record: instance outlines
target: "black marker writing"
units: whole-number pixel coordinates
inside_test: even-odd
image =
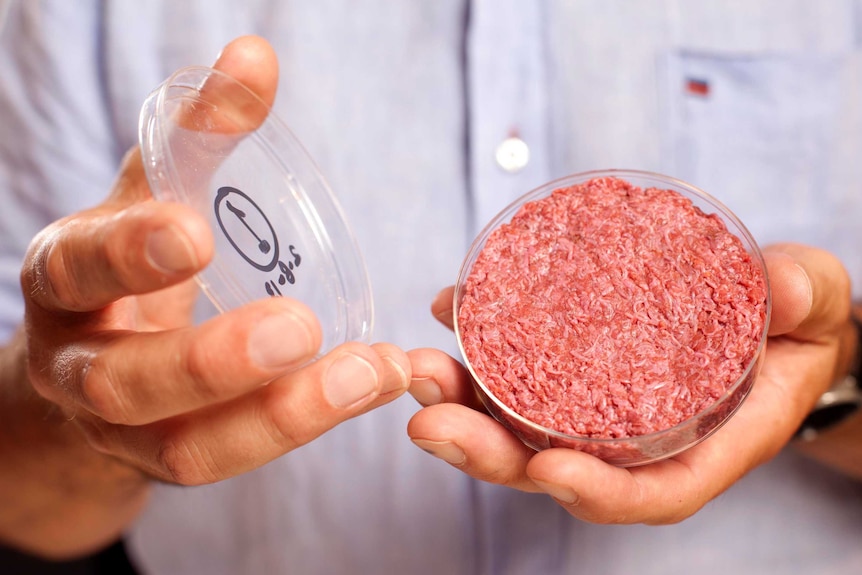
[[[233,213],[255,238],[258,242],[258,248],[263,254],[267,254],[270,251],[271,247],[268,241],[260,238],[256,233],[248,224],[245,219],[246,215],[245,212],[234,206],[228,201],[224,201],[229,211]]]

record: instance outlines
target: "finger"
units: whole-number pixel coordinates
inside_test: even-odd
[[[375,343],[371,347],[383,361],[385,367],[378,397],[367,405],[364,411],[369,411],[391,401],[404,393],[408,390],[412,374],[412,366],[408,354],[395,345],[387,343]]]
[[[611,465],[589,454],[567,449],[550,449],[540,452],[529,462],[526,472],[538,487],[553,497],[573,516],[588,522],[606,524],[672,524],[688,518],[738,480],[750,469],[772,457],[784,442],[771,437],[771,433],[756,433],[782,417],[776,415],[774,390],[761,391],[761,398],[753,398],[723,427],[709,438],[675,457],[639,467],[623,468]],[[782,435],[780,428],[776,433]]]
[[[380,396],[392,366],[372,348],[358,343],[347,343],[306,367],[277,379],[265,386],[238,399],[193,413],[141,427],[113,425],[83,417],[81,424],[94,447],[143,469],[155,477],[178,484],[193,485],[214,482],[251,470],[309,442],[338,424],[362,412]]]
[[[242,36],[226,45],[212,67],[236,80],[251,92],[217,74],[212,75],[201,88],[201,96],[185,106],[176,122],[188,130],[244,134],[255,129],[265,120],[267,112],[274,102],[278,81],[278,61],[274,50],[264,39],[254,36]],[[121,165],[121,170],[111,195],[110,201],[124,205],[152,198],[146,178],[139,148],[135,147],[127,153]],[[226,148],[219,150],[223,154],[242,139],[238,137],[236,141],[222,143]],[[202,162],[203,158],[196,158],[196,162]]]
[[[409,390],[410,394],[423,406],[435,405],[441,403],[459,403],[484,412],[481,400],[475,391],[470,374],[461,363],[444,352],[433,348],[420,348],[408,352],[413,372]]]
[[[209,107],[191,106],[187,109],[188,115],[179,122],[191,127],[200,126],[203,120],[207,131],[229,133],[238,130],[253,130],[266,119],[267,111],[273,104],[278,83],[278,61],[276,53],[268,42],[261,37],[249,35],[237,38],[226,45],[213,65],[214,69],[220,71],[240,84],[218,75],[210,76],[201,88],[201,100],[211,103]],[[262,100],[265,106],[261,106],[257,99]]]
[[[95,210],[87,216],[68,219],[62,227],[56,226],[43,234],[32,252],[30,272],[26,280],[45,308],[91,312],[124,295],[144,293],[186,279],[205,265],[212,258],[213,242],[207,224],[191,210],[178,205],[157,208],[148,203],[145,209],[130,205],[149,197],[139,151],[133,151],[124,158],[123,167],[110,203],[103,210]],[[211,106],[190,106],[179,122],[201,123],[209,129],[239,131],[255,129],[265,118],[266,112],[274,99],[278,76],[277,58],[270,45],[260,37],[246,36],[235,40],[225,47],[214,67],[240,82],[254,94],[216,74],[201,88],[201,95]],[[66,243],[50,241],[57,237],[69,239]],[[115,207],[131,206],[117,213]],[[224,126],[211,125],[219,121],[227,122]]]
[[[201,294],[199,285],[193,280],[186,281],[173,286],[137,296],[132,300],[123,301],[134,313],[132,323],[137,331],[162,331],[182,328],[192,325],[195,320],[196,306]]]
[[[66,393],[77,393],[84,407],[106,421],[131,425],[141,425],[235,398],[312,359],[321,344],[321,330],[312,312],[303,304],[287,298],[269,298],[219,316],[198,327],[158,333],[127,333],[119,337],[100,338],[87,349],[77,341],[74,345],[85,362]],[[58,354],[70,356],[72,352],[61,349]]]
[[[785,243],[766,247],[765,252],[773,296],[773,313],[770,325],[770,336],[786,334],[803,341],[817,341],[826,334],[830,334],[848,321],[851,299],[849,278],[841,262],[833,255],[823,250],[802,245]]]
[[[444,325],[452,329],[454,328],[453,302],[454,292],[454,286],[450,286],[440,291],[432,302],[431,310],[434,317]]]
[[[525,472],[528,461],[535,453],[491,417],[460,404],[441,404],[422,409],[408,422],[408,435],[418,447],[456,467],[465,473],[477,479],[526,491],[534,492],[539,490]]]
[[[675,523],[693,514],[717,493],[703,493],[704,485],[693,468],[676,459],[667,460],[643,467],[627,469],[614,466],[588,454],[573,450],[558,448],[541,451],[528,463],[527,472],[536,485],[553,497],[572,515],[587,522],[606,524],[630,524],[634,523],[663,524]]]
[[[574,516],[586,521],[598,523],[633,523],[664,524],[677,522],[689,517],[735,482],[749,470],[771,459],[785,445],[814,400],[822,391],[822,381],[827,381],[836,353],[834,347],[804,344],[789,338],[769,340],[764,366],[750,394],[737,413],[711,437],[674,458],[643,466],[625,469],[609,465],[592,456],[571,450],[553,449],[543,451],[530,461],[526,472],[539,487],[554,497]],[[787,381],[805,382],[799,391],[790,390]]]
[[[673,458],[640,467],[618,468],[590,455],[573,450],[551,449],[540,452],[528,463],[527,474],[540,488],[551,495],[574,516],[585,521],[607,524],[628,524],[632,523],[663,524],[676,523],[692,515],[742,477],[745,473],[775,456],[798,424],[797,414],[802,412],[797,403],[768,372],[763,373],[739,412],[711,437]],[[801,346],[785,339],[789,345]]]
[[[811,283],[804,269],[789,254],[776,250],[770,251],[764,250],[764,258],[768,272],[773,299],[772,312],[769,328],[769,336],[787,334],[801,324],[811,309],[812,299]]]
[[[80,311],[98,310],[124,295],[144,293],[178,283],[189,278],[211,260],[213,252],[213,239],[207,223],[191,209],[180,205],[145,202],[117,211],[107,208],[93,210],[87,213],[63,220],[45,229],[33,241],[22,269],[22,284],[24,292],[40,307],[51,310]]]

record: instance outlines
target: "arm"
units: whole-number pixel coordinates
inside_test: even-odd
[[[393,345],[346,343],[311,364],[322,339],[317,319],[307,307],[290,298],[270,298],[224,314],[198,326],[189,325],[196,287],[190,278],[212,258],[213,238],[204,219],[186,206],[151,201],[139,153],[135,149],[126,156],[110,197],[103,204],[53,223],[37,235],[26,254],[20,278],[26,314],[23,327],[1,354],[4,369],[0,377],[0,541],[52,558],[68,558],[88,552],[112,540],[134,519],[144,504],[150,479],[188,485],[214,482],[251,470],[308,442],[340,422],[388,402],[405,392],[411,371],[406,355]],[[215,65],[272,102],[277,82],[277,61],[271,48],[262,39],[245,37],[228,44]]]

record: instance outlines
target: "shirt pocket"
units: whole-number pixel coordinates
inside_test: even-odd
[[[784,239],[819,244],[829,241],[812,223],[822,219],[838,217],[849,208],[859,211],[858,191],[852,195],[836,186],[836,175],[851,180],[844,172],[858,168],[838,165],[841,155],[859,149],[859,139],[853,136],[841,114],[860,108],[844,97],[849,59],[847,55],[790,54],[774,53],[732,55],[679,51],[661,57],[660,90],[663,171],[700,187],[728,205],[746,224],[761,244]]]

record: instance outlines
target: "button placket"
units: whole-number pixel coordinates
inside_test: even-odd
[[[515,0],[477,0],[473,3],[468,55],[468,77],[470,97],[470,158],[474,232],[479,230],[506,205],[521,195],[550,179],[548,143],[548,91],[545,37],[547,33],[543,3],[526,3]]]

